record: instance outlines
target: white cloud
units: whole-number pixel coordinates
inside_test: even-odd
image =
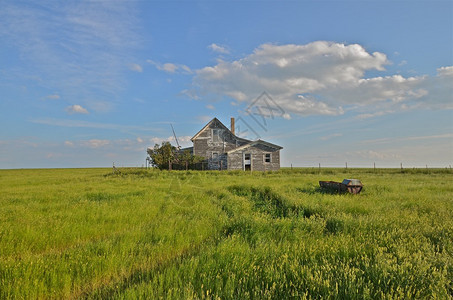
[[[212,104],[208,104],[207,106],[206,104],[206,108],[211,110],[215,110],[215,108]]]
[[[221,46],[214,43],[212,43],[212,44],[208,46],[208,48],[215,52],[223,54],[229,54],[230,52],[225,46]]]
[[[194,90],[198,96],[215,95],[227,96],[239,102],[250,103],[265,90],[285,112],[285,116],[294,113],[300,115],[342,115],[346,109],[356,111],[364,116],[377,112],[391,112],[402,109],[409,109],[422,106],[448,108],[452,106],[451,95],[451,67],[439,68],[437,77],[419,76],[406,78],[400,75],[394,75],[366,78],[365,73],[373,70],[384,71],[386,65],[390,64],[385,54],[378,52],[371,53],[358,44],[348,45],[323,41],[319,41],[303,45],[283,45],[265,44],[258,47],[250,54],[241,59],[231,62],[220,60],[214,65],[197,70],[194,79]]]
[[[72,114],[86,114],[90,113],[86,109],[79,105],[73,105],[66,108],[67,113]]]
[[[70,147],[74,147],[74,143],[70,141],[65,141],[64,144],[65,146]]]
[[[143,72],[143,70],[142,66],[141,66],[138,64],[134,64],[136,63],[132,64],[129,66],[130,70],[137,72],[141,72],[139,73]]]
[[[284,119],[288,120],[292,119],[291,118],[290,114],[286,113],[285,112],[282,116]]]
[[[162,142],[169,142],[173,145],[176,146],[176,142],[174,136],[172,135],[173,136],[165,137],[153,137],[148,140],[153,144],[148,147],[154,147],[155,144],[161,145]],[[192,146],[192,144],[191,140],[192,136],[177,136],[178,142],[179,143],[181,147],[185,147]]]
[[[136,141],[139,143],[143,143],[144,141],[142,138],[138,137],[137,137]]]
[[[187,66],[182,64],[168,63],[162,63],[156,62],[152,60],[147,60],[147,63],[149,63],[153,65],[159,70],[169,73],[174,73],[191,74],[192,70]]]
[[[171,73],[174,73],[178,68],[175,64],[171,63],[167,63],[163,64],[160,68],[159,66],[158,69],[161,70]]]
[[[453,74],[453,66],[450,66],[446,67],[442,67],[437,69],[438,75],[439,76],[452,76]]]

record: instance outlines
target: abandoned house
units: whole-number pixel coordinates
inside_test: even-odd
[[[251,141],[235,135],[235,127],[234,118],[231,118],[231,129],[229,129],[216,118],[214,118],[196,134],[192,137],[193,147],[187,148],[195,155],[206,158],[207,164],[207,168],[211,170],[242,170],[259,171],[280,170],[280,151],[283,147],[261,140]]]

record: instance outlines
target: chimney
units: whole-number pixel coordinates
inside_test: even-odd
[[[231,131],[234,135],[235,133],[235,118],[232,117],[231,120]]]

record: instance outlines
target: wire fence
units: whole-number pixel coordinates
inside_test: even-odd
[[[405,164],[401,163],[397,164],[379,164],[375,162],[368,164],[353,164],[346,162],[342,164],[320,163],[303,165],[305,164],[295,164],[291,163],[289,168],[316,168],[320,169],[325,168],[342,168],[346,169],[351,168],[386,169],[402,169],[400,170],[409,169],[447,169],[452,170],[452,164],[427,164],[423,165],[417,164]]]

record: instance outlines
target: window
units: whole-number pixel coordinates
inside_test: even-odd
[[[218,142],[222,141],[220,139],[221,130],[219,129],[212,129],[212,141],[214,142]]]
[[[212,152],[212,159],[217,159],[219,155],[219,153],[217,152]]]
[[[268,153],[264,154],[264,161],[267,163],[271,163],[271,153]]]

